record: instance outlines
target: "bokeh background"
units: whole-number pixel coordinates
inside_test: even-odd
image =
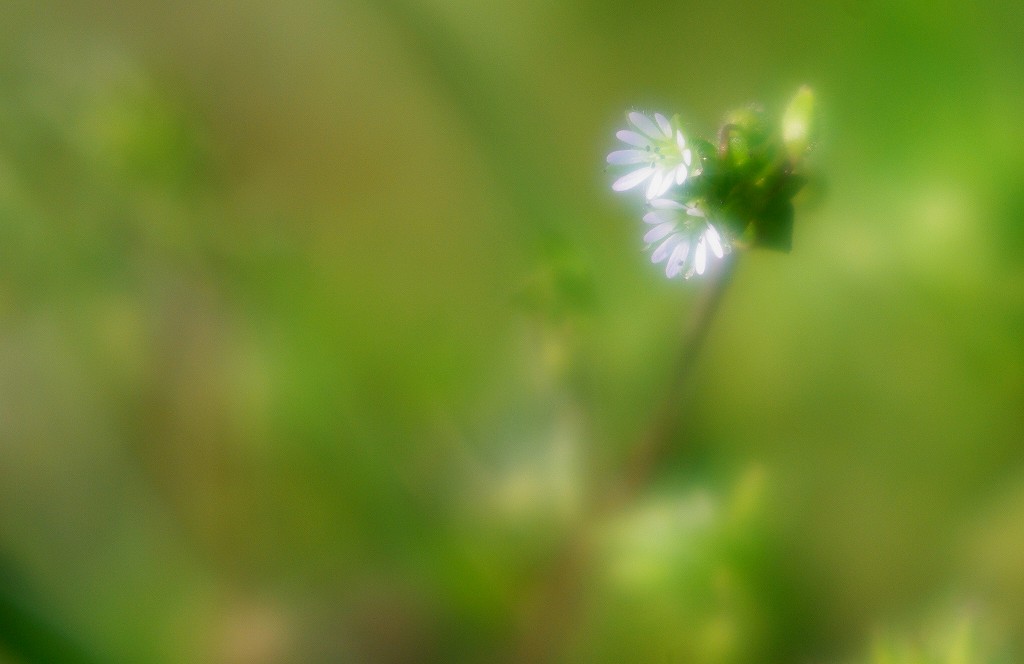
[[[1023,661],[1024,638],[1024,4],[1007,0],[874,2],[335,0],[4,2],[0,24],[0,663],[602,662],[962,664]],[[821,125],[812,163],[821,177],[799,200],[793,252],[744,254],[711,330],[667,454],[635,497],[597,518],[589,516],[663,402],[701,284],[666,280],[642,252],[636,199],[612,194],[603,161],[628,108],[681,114],[692,127],[712,136],[726,111],[753,101],[778,110],[802,83],[815,89]]]

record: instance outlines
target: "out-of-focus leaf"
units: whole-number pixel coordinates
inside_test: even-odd
[[[761,247],[786,252],[791,251],[793,230],[794,212],[792,204],[787,200],[779,200],[763,212],[757,221],[757,231],[756,244]]]

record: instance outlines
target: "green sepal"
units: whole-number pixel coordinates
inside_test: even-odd
[[[808,182],[808,178],[800,174],[788,174],[781,182],[777,191],[779,196],[789,199],[796,195]]]
[[[714,158],[717,155],[715,146],[710,142],[706,140],[698,138],[691,139],[687,137],[686,145],[694,152],[697,159],[702,161]]]

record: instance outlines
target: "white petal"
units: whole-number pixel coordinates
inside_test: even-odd
[[[616,180],[612,185],[612,189],[616,191],[624,191],[635,187],[649,177],[656,170],[652,167],[644,167],[623,176]]]
[[[676,201],[669,199],[655,199],[648,202],[649,206],[656,209],[682,209],[685,207]]]
[[[669,189],[672,185],[673,181],[673,175],[671,170],[666,171],[662,171],[662,180],[659,187],[651,192],[649,191],[648,198],[657,198],[663,196]]]
[[[651,253],[651,263],[658,263],[665,259],[669,254],[684,237],[681,233],[676,233],[671,235]]]
[[[667,118],[663,115],[659,113],[655,113],[654,117],[657,123],[663,134],[667,137],[672,137],[672,130],[671,125]]]
[[[666,223],[654,227],[645,234],[643,241],[648,244],[654,243],[663,238],[673,231],[675,228],[675,224]]]
[[[681,131],[677,130],[676,135],[676,141],[681,151],[686,149],[685,146],[685,139]]]
[[[684,239],[673,250],[666,263],[666,276],[672,278],[679,274],[687,256],[689,249],[689,242]]]
[[[651,153],[644,150],[620,150],[609,153],[607,157],[607,163],[620,165],[627,164],[641,163],[651,161]]]
[[[692,160],[692,153],[690,149],[683,149],[683,158],[686,165],[689,166]]]
[[[709,224],[704,236],[714,255],[721,259],[724,255],[723,247],[722,245],[720,236],[716,229],[710,224]]]
[[[644,215],[643,220],[646,223],[656,225],[656,224],[669,223],[675,224],[676,220],[671,217],[671,213],[667,214],[663,212],[659,212],[651,211]]]
[[[707,250],[706,244],[703,237],[698,244],[695,252],[694,261],[694,270],[699,275],[703,275],[706,266]]]
[[[652,145],[652,143],[650,139],[636,132],[629,130],[621,130],[616,133],[616,137],[620,140],[628,144],[638,147],[648,147]]]
[[[676,170],[676,183],[680,185],[687,179],[688,173],[687,167],[684,165],[679,165]]]
[[[630,122],[642,132],[655,139],[664,139],[665,137],[655,123],[650,120],[647,116],[637,112],[630,112],[628,115]]]
[[[646,192],[646,197],[650,199],[658,197],[664,192],[661,188],[664,175],[663,169],[658,168],[655,172],[653,176]]]
[[[687,207],[686,211],[688,215],[698,217],[704,218],[706,216],[704,212],[695,206],[692,205]]]

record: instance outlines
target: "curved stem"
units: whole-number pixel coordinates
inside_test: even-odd
[[[683,413],[687,395],[693,385],[694,372],[713,320],[734,273],[738,255],[732,254],[723,261],[717,276],[708,282],[683,330],[681,349],[675,370],[659,408],[654,412],[650,424],[633,446],[626,472],[604,509],[613,509],[629,501],[647,484],[669,450],[673,441],[679,439],[684,423]]]
[[[585,593],[594,563],[594,536],[596,529],[604,519],[627,506],[645,488],[675,442],[681,441],[686,397],[693,385],[694,371],[713,321],[736,268],[737,256],[733,253],[722,263],[721,270],[707,283],[683,329],[681,347],[677,365],[660,406],[652,415],[651,423],[635,443],[625,471],[618,484],[583,518],[532,593],[525,609],[528,615],[522,637],[515,649],[513,662],[559,661],[559,652],[576,626],[585,602]]]

